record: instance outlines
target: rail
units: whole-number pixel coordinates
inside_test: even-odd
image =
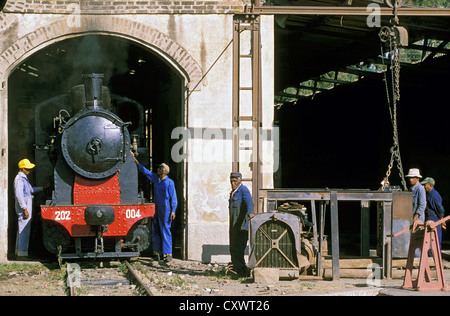
[[[91,269],[82,269],[80,265],[76,263],[68,263],[66,269],[67,296],[76,296],[76,288],[82,287],[82,283],[87,282],[87,285],[95,286],[97,284],[101,285],[102,291],[103,291],[105,287],[110,286],[116,287],[118,285],[134,283],[136,287],[140,289],[139,295],[153,296],[153,293],[143,280],[140,275],[128,261],[125,261],[126,268],[128,270],[126,274],[118,268],[111,269],[101,267],[100,269],[106,269],[101,273],[91,274],[87,276],[83,274]],[[136,291],[121,291],[119,295],[136,295]]]
[[[148,287],[137,272],[131,265],[128,261],[125,261],[125,263],[129,271],[133,278],[138,284],[142,289],[144,289],[147,296],[153,296],[153,294],[149,287]]]

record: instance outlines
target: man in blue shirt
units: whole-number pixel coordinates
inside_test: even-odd
[[[410,184],[413,188],[411,190],[413,194],[413,221],[418,219],[424,223],[425,223],[425,219],[426,197],[426,193],[424,188],[420,182],[421,177],[419,169],[415,168],[411,168],[406,176],[409,180]]]
[[[240,276],[249,276],[249,270],[245,263],[244,254],[248,239],[248,233],[249,219],[254,218],[253,200],[249,190],[246,186],[242,184],[242,174],[238,172],[232,172],[230,176],[230,182],[232,189],[229,200],[229,245],[232,267],[230,267],[229,271]]]
[[[167,263],[172,260],[172,241],[171,226],[173,219],[174,221],[177,205],[177,198],[174,183],[167,175],[171,169],[164,162],[158,166],[157,173],[151,172],[138,162],[138,160],[133,156],[139,171],[145,175],[152,183],[154,187],[154,199],[156,208],[154,217],[152,223],[152,246],[156,261],[159,260],[162,254],[164,259]]]
[[[32,187],[28,180],[27,176],[35,166],[27,159],[23,159],[18,163],[19,171],[14,181],[15,203],[15,210],[18,217],[18,229],[17,233],[15,254],[17,260],[27,260],[30,235],[31,229],[32,207],[33,194],[42,191],[42,187]]]
[[[427,204],[425,212],[426,220],[437,221],[443,218],[445,214],[444,208],[442,204],[442,199],[440,195],[434,187],[435,185],[435,181],[432,177],[427,177],[421,182],[425,189],[427,193]],[[444,223],[436,227],[439,241],[439,245],[441,248],[442,228],[446,229],[445,223]]]

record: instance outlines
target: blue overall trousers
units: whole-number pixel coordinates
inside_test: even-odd
[[[140,164],[138,164],[138,170],[146,176],[152,183],[154,187],[154,199],[156,208],[154,217],[152,223],[152,237],[153,251],[156,252],[162,251],[163,255],[172,254],[172,241],[171,226],[172,222],[169,215],[176,212],[177,204],[177,199],[174,182],[167,175],[162,181],[156,173],[150,171]]]
[[[19,172],[15,178],[14,182],[15,200],[15,210],[18,217],[18,228],[16,240],[15,256],[28,256],[28,249],[31,229],[32,207],[33,193],[39,190],[37,188],[33,188],[29,182],[27,177],[23,172]],[[24,208],[26,208],[30,216],[26,219],[24,218]]]

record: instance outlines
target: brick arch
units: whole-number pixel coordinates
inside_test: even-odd
[[[201,86],[199,83],[202,77],[202,72],[201,68],[194,58],[181,46],[170,37],[147,25],[138,22],[115,16],[80,16],[80,23],[74,27],[70,27],[67,19],[62,19],[54,22],[46,26],[41,27],[19,39],[0,55],[0,78],[7,76],[9,71],[16,66],[18,62],[29,56],[41,48],[54,43],[59,40],[87,34],[105,34],[114,35],[131,40],[155,51],[182,74],[189,83],[190,89],[200,90]]]

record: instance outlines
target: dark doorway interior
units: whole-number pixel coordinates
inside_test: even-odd
[[[387,170],[390,158],[390,149],[393,143],[392,127],[389,113],[383,76],[364,78],[353,85],[342,85],[316,95],[312,98],[302,98],[294,104],[286,104],[275,110],[276,120],[280,127],[281,187],[288,188],[321,188],[362,189],[378,190]],[[423,177],[433,177],[436,181],[436,188],[443,198],[443,204],[448,213],[450,206],[450,147],[447,139],[449,134],[447,128],[448,81],[450,61],[449,56],[440,56],[420,65],[404,65],[401,69],[400,89],[401,99],[398,105],[398,125],[400,149],[405,175],[409,168],[420,168]],[[340,245],[348,250],[358,250],[360,223],[360,205],[343,205],[339,212],[340,236],[347,235],[349,243]],[[376,206],[371,204],[371,245],[373,249],[376,239]],[[397,166],[395,163],[389,180],[394,185],[401,185]],[[448,248],[449,232],[443,232],[443,249]],[[343,236],[341,244],[346,240]]]
[[[65,40],[51,45],[39,51],[20,64],[10,75],[8,85],[9,169],[9,209],[8,258],[13,259],[15,246],[16,222],[14,207],[13,180],[18,171],[17,162],[26,157],[38,165],[29,177],[34,186],[42,186],[52,178],[51,168],[46,160],[45,147],[51,140],[44,137],[46,127],[53,125],[54,112],[45,110],[64,98],[73,86],[82,84],[82,73],[104,73],[103,84],[110,90],[112,110],[125,121],[131,121],[130,135],[136,127],[142,129],[145,136],[139,139],[140,154],[138,157],[141,163],[151,169],[159,163],[165,162],[171,166],[170,176],[175,182],[179,203],[177,219],[173,225],[174,235],[174,256],[180,256],[182,247],[182,226],[181,222],[184,212],[183,194],[184,172],[182,166],[171,161],[170,150],[173,144],[170,135],[173,128],[183,125],[183,80],[174,69],[152,52],[127,40],[111,36],[89,35]],[[43,253],[39,205],[51,199],[51,189],[35,197],[34,203],[34,216],[30,249],[30,256],[41,257]],[[146,179],[140,179],[140,186],[148,200],[152,199],[151,187]]]

